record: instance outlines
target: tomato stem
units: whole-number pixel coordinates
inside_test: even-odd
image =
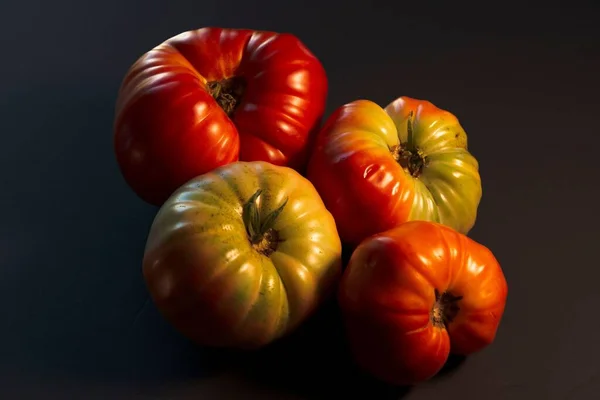
[[[455,319],[460,309],[457,303],[464,297],[460,296],[455,296],[448,292],[440,294],[438,290],[434,288],[435,300],[431,313],[431,320],[434,325],[440,328],[445,328]]]
[[[281,242],[278,232],[273,228],[277,219],[287,204],[288,200],[287,197],[280,206],[262,219],[259,211],[260,207],[258,200],[262,194],[262,190],[258,189],[243,206],[242,214],[242,218],[245,225],[249,240],[255,250],[266,256],[270,256],[277,248],[279,242]]]
[[[392,154],[394,158],[402,167],[408,173],[412,176],[416,177],[420,176],[426,163],[426,160],[421,150],[417,149],[412,150],[406,146],[399,145],[391,149]]]
[[[420,176],[426,164],[426,160],[424,155],[421,150],[417,148],[414,142],[414,112],[410,110],[407,121],[407,142],[399,145],[391,149],[391,152],[394,158],[402,167],[409,174],[414,177]]]
[[[231,78],[225,79],[218,81],[212,81],[207,83],[207,88],[212,97],[216,100],[219,105],[229,117],[232,117],[240,102],[245,90],[245,84],[243,79],[238,77]]]
[[[414,114],[412,110],[409,113],[407,121],[407,146],[406,146],[409,151],[411,151],[415,149],[414,142],[414,135],[413,124]]]

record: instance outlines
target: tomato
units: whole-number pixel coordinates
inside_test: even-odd
[[[462,233],[468,233],[474,224],[482,192],[478,161],[467,151],[467,135],[454,115],[435,106],[430,102],[401,96],[384,109],[370,100],[358,100],[338,108],[327,120],[318,136],[314,152],[309,164],[307,175],[319,192],[328,208],[335,217],[342,241],[355,245],[365,238],[411,220],[423,220],[442,223]]]
[[[157,307],[178,330],[199,344],[213,347],[258,348],[292,332],[334,291],[341,275],[341,244],[334,220],[310,182],[292,168],[257,161],[232,163],[195,178],[180,187],[161,207],[150,229],[143,261],[143,273],[150,293]]]
[[[268,161],[277,165],[284,165],[304,172],[308,150],[319,127],[325,106],[327,91],[326,73],[320,61],[293,35],[240,29],[202,28],[177,35],[145,53],[128,70],[118,94],[114,127],[114,152],[123,177],[137,195],[151,204],[161,205],[173,191],[193,177],[234,161]]]
[[[344,319],[351,350],[358,365],[381,380],[402,385],[414,384],[430,378],[442,368],[450,353],[466,355],[479,351],[494,341],[505,308],[507,284],[500,265],[490,250],[464,235],[442,224],[426,221],[411,221],[366,239],[355,250],[341,280],[338,298]]]

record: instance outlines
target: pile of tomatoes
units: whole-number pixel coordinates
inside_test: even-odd
[[[357,365],[375,377],[393,384],[416,384],[437,374],[451,353],[470,354],[493,342],[506,304],[507,284],[501,268],[491,251],[466,235],[474,225],[482,193],[478,162],[467,148],[467,136],[456,116],[426,101],[401,96],[383,108],[370,100],[358,100],[342,106],[324,120],[327,91],[327,75],[320,61],[293,35],[238,29],[205,28],[179,34],[142,55],[128,70],[118,95],[114,132],[114,149],[124,180],[142,200],[160,207],[149,232],[143,260],[143,274],[152,298],[159,310],[179,331],[201,345],[255,350],[286,336],[303,324],[330,296],[336,296],[342,312],[348,343]],[[342,243],[353,250],[348,263],[342,263]]]

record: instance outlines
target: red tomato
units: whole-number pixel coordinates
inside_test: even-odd
[[[351,350],[358,364],[366,371],[384,381],[399,385],[414,384],[432,377],[443,367],[450,353],[466,355],[480,350],[493,342],[504,310],[507,296],[507,284],[500,265],[490,250],[466,236],[438,223],[422,221],[412,221],[366,239],[356,248],[342,278],[337,298],[343,313]]]
[[[291,167],[302,172],[313,133],[318,129],[325,106],[327,91],[326,73],[318,59],[293,35],[238,29],[204,28],[179,34],[147,52],[132,65],[125,77],[118,96],[114,129],[114,151],[124,179],[143,200],[160,206],[174,190],[192,178],[234,161],[267,161],[273,164]]]

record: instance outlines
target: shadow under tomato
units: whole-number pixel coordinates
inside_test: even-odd
[[[326,304],[294,334],[248,356],[236,363],[236,367],[245,376],[262,385],[278,389],[282,391],[312,399],[328,399],[333,396],[368,397],[387,399],[398,399],[407,393],[411,388],[391,386],[377,381],[359,370],[353,362],[345,342],[340,313],[336,303],[333,299]]]
[[[353,399],[364,396],[382,399],[400,399],[411,391],[411,386],[394,386],[380,381],[360,370],[353,361],[345,339],[340,309],[332,298],[308,321],[293,334],[263,349],[252,352],[244,352],[232,350],[220,350],[202,349],[202,356],[204,363],[208,362],[217,370],[234,369],[247,378],[262,386],[277,389],[284,393],[289,393],[311,399],[328,399],[334,396],[348,396]],[[463,365],[467,357],[451,354],[441,370],[431,380],[433,381],[450,377]]]
[[[464,363],[467,358],[466,356],[458,355],[451,354],[443,367],[432,379],[433,380],[445,378],[450,376],[454,374]]]

